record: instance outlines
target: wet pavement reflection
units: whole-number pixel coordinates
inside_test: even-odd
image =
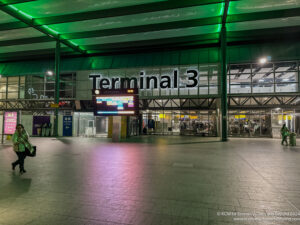
[[[0,146],[0,225],[89,224],[135,224],[139,225],[200,224],[299,224],[300,194],[300,147],[282,147],[278,139],[232,139],[226,143],[218,142],[214,139],[201,139],[165,137],[143,137],[132,140],[128,143],[110,143],[108,139],[78,138],[57,139],[49,138],[33,138],[33,143],[38,146],[38,153],[36,158],[26,158],[25,167],[28,173],[21,175],[16,171],[12,172],[10,163],[16,158],[10,147]],[[284,220],[271,220],[273,212],[285,212]]]

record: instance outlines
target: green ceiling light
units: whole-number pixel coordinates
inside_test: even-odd
[[[219,16],[222,16],[224,12],[225,4],[226,3],[221,3],[221,8],[220,9]]]
[[[233,5],[229,3],[231,3],[229,0],[228,13],[226,14],[231,15],[232,7],[231,5]]]
[[[217,33],[221,32],[222,26],[222,24],[218,24],[217,32],[219,32]]]
[[[74,42],[70,40],[69,41],[69,42],[76,46],[77,46],[79,45]]]
[[[15,6],[11,5],[7,5],[6,7],[19,14],[22,18],[23,19],[32,21],[33,17],[26,13],[16,8]],[[2,8],[4,9],[4,7]],[[4,11],[6,10],[2,10]]]
[[[32,16],[22,11],[17,9],[17,8],[12,5],[8,5],[6,6],[16,11],[21,14],[26,18],[30,20],[34,19],[33,18]]]
[[[56,35],[59,35],[59,33],[48,26],[46,25],[41,26],[45,28],[48,30],[48,31]]]

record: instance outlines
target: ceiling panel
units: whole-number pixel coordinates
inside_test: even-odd
[[[3,53],[16,52],[17,55],[17,52],[27,51],[32,50],[36,50],[47,49],[51,48],[55,49],[56,43],[55,41],[51,41],[53,42],[40,43],[34,44],[30,44],[22,45],[12,46],[0,47],[0,54]]]
[[[0,11],[0,24],[5,23],[19,21],[13,17],[12,17],[4,12]]]
[[[170,10],[158,11],[160,12],[143,13],[134,15],[113,17],[114,18],[106,18],[66,23],[51,25],[47,25],[51,28],[55,30],[60,33],[67,33],[83,31],[98,30],[116,28],[124,27],[141,25],[150,24],[154,24],[168,22],[196,19],[210,17],[221,16],[223,4],[214,4],[212,5],[207,5],[194,7],[182,8]]]
[[[208,25],[210,26],[205,26],[188,28],[180,29],[176,29],[161,31],[149,32],[130,34],[119,35],[100,37],[71,40],[75,43],[79,45],[91,45],[98,44],[117,43],[137,41],[143,40],[160,39],[165,38],[182,37],[186,36],[206,34],[215,33],[219,32],[220,26],[221,25]]]
[[[233,31],[252,30],[258,29],[273,28],[285,27],[294,26],[299,26],[300,24],[300,17],[291,17],[287,18],[283,18],[271,19],[252,21],[249,21],[233,23],[227,23],[227,27],[228,31]]]
[[[121,0],[64,0],[60,1],[60,0],[53,1],[45,0],[32,1],[34,2],[23,3],[15,5],[18,9],[23,11],[29,14],[33,17],[36,18],[49,16],[53,16],[71,13],[75,13],[87,11],[90,11],[106,9],[128,6],[144,4],[145,3],[162,2],[167,0],[125,0],[127,1]]]
[[[220,0],[189,0],[185,1],[167,0],[67,0],[60,1],[49,0],[37,0],[12,5],[0,8],[12,16],[0,11],[0,53],[18,54],[18,52],[54,48],[55,39],[59,39],[75,52],[86,53],[86,51],[80,51],[81,47],[87,50],[96,51],[98,45],[100,50],[105,49],[109,54],[119,49],[130,51],[134,51],[142,49],[149,49],[159,46],[165,46],[170,49],[179,45],[183,47],[205,45],[209,46],[218,43],[221,30],[221,22],[226,4]],[[251,30],[256,30],[255,35],[250,36],[254,41],[272,37],[275,31],[281,35],[300,34],[300,14],[297,10],[300,6],[300,0],[231,0],[228,13],[232,15],[227,21],[228,39],[230,43],[247,40],[244,35],[251,34]],[[21,28],[28,25],[36,28]],[[248,73],[249,69],[242,72]]]
[[[46,36],[41,33],[42,32],[35,30],[37,29],[31,28],[24,28],[20,29],[16,29],[4,31],[0,31],[0,41],[9,40],[19,39],[24,38],[29,38],[33,37]]]
[[[238,1],[230,2],[230,4],[228,14],[236,14],[249,13],[267,11],[271,11],[284,9],[288,9],[300,7],[300,0],[242,0]]]

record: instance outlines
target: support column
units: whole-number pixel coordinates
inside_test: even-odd
[[[222,117],[221,118],[221,127],[222,131],[221,133],[222,141],[227,141],[227,128],[228,130],[227,123],[227,111],[228,107],[227,92],[227,56],[226,52],[227,48],[226,34],[226,25],[224,24],[222,25],[221,36],[221,113]]]
[[[126,139],[128,134],[128,128],[127,130],[128,126],[127,125],[129,118],[128,116],[121,116],[121,129],[120,138],[122,139]]]
[[[59,100],[60,84],[60,42],[58,41],[56,42],[55,59],[55,104],[59,104]],[[58,116],[59,108],[55,108],[54,126],[54,136],[58,137]]]
[[[111,138],[112,138],[113,126],[113,116],[109,116],[108,119],[108,136],[106,137]]]

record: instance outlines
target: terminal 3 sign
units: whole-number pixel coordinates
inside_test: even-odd
[[[90,74],[89,77],[93,82],[93,89],[119,89],[128,88],[149,89],[158,89],[179,88],[177,87],[184,88],[193,88],[198,86],[199,80],[199,74],[198,70],[194,69],[187,69],[184,75],[184,82],[181,78],[178,70],[174,69],[172,74],[164,74],[160,76],[147,75],[145,71],[140,72],[139,76],[133,77],[104,77],[100,74]]]

